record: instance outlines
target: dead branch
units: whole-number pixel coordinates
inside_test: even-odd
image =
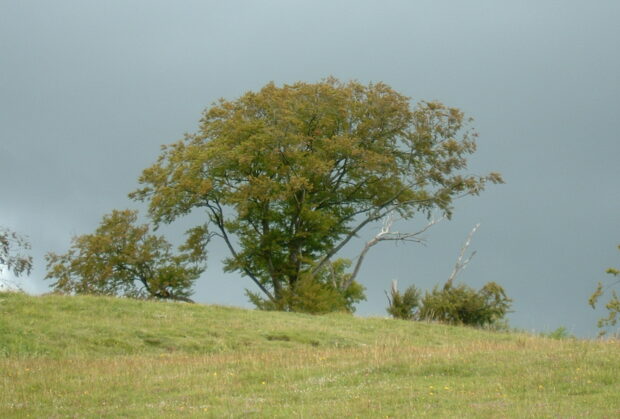
[[[452,285],[456,277],[461,271],[465,269],[468,264],[475,255],[477,251],[473,251],[470,256],[463,260],[465,253],[471,242],[473,236],[476,231],[479,227],[481,223],[477,223],[474,227],[469,234],[465,242],[461,248],[459,255],[457,259],[454,267],[447,281],[444,285],[444,290],[449,289]]]
[[[382,241],[406,241],[411,242],[424,243],[424,239],[420,236],[424,233],[431,227],[441,221],[444,217],[437,219],[431,219],[425,227],[418,231],[410,233],[401,233],[397,231],[390,231],[395,220],[394,214],[393,210],[384,217],[383,224],[379,233],[373,238],[367,242],[357,259],[356,264],[350,278],[342,284],[342,289],[346,290],[354,280],[358,273],[366,255],[370,248]]]

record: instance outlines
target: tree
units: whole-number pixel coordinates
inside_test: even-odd
[[[138,211],[126,210],[114,210],[111,214],[105,215],[95,233],[74,237],[69,252],[61,255],[50,253],[46,255],[48,272],[45,278],[57,280],[52,285],[57,292],[75,294],[118,295],[137,298],[158,298],[191,302],[191,286],[204,270],[203,262],[205,257],[204,248],[209,237],[202,226],[190,231],[187,242],[180,249],[181,253],[177,255],[172,254],[172,245],[163,238],[149,233],[150,229],[148,225],[136,225]]]
[[[30,244],[26,238],[6,228],[0,227],[0,274],[6,269],[17,277],[23,274],[29,275],[32,269],[33,263],[32,257],[23,252],[30,250]],[[3,282],[8,281],[4,278]]]
[[[601,330],[599,335],[603,335],[607,332],[603,329],[606,327],[612,327],[616,325],[618,321],[618,315],[620,312],[620,299],[615,290],[611,290],[611,297],[605,306],[608,311],[608,316],[604,318],[599,319],[598,326]],[[605,290],[619,284],[620,280],[616,280],[606,287],[604,287],[602,282],[599,282],[597,288],[590,298],[589,303],[593,309],[596,308],[599,298],[604,294]],[[607,273],[617,278],[620,274],[620,270],[615,268],[608,268],[606,272]],[[620,244],[618,247],[620,251]]]
[[[140,180],[142,187],[129,196],[148,202],[150,214],[155,223],[169,223],[197,209],[204,210],[208,222],[228,247],[231,256],[225,260],[225,270],[239,272],[253,281],[267,300],[276,305],[288,293],[295,292],[296,284],[303,278],[316,276],[366,226],[393,212],[406,220],[417,214],[428,215],[435,209],[450,218],[453,200],[461,196],[480,194],[487,182],[500,183],[500,174],[478,176],[462,174],[467,165],[466,156],[475,151],[475,135],[462,111],[436,102],[421,102],[412,107],[409,99],[382,83],[365,85],[328,78],[316,84],[297,83],[280,87],[270,83],[258,92],[248,92],[235,101],[222,100],[205,110],[197,134],[187,134],[183,140],[164,147],[157,163],[143,171]],[[347,280],[341,287],[353,286]]]

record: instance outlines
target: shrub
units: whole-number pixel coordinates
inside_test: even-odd
[[[393,281],[391,292],[388,298],[389,305],[387,311],[392,317],[400,319],[411,320],[415,318],[417,308],[418,308],[420,300],[420,291],[413,285],[407,288],[403,294],[399,292],[396,285],[396,281]]]
[[[350,261],[346,259],[338,259],[314,275],[307,272],[290,288],[282,290],[280,296],[275,302],[267,299],[258,294],[246,290],[247,295],[252,303],[260,310],[276,310],[298,312],[314,314],[323,314],[331,312],[344,312],[353,313],[355,309],[354,305],[360,301],[365,300],[364,287],[355,281],[351,282],[348,287],[343,289],[344,284],[348,282],[350,274],[344,272],[350,265]]]
[[[482,289],[478,291],[464,284],[456,286],[449,284],[440,289],[436,287],[430,292],[426,293],[421,302],[421,307],[417,317],[422,320],[432,320],[452,324],[459,324],[477,326],[491,325],[504,318],[510,307],[512,300],[506,296],[504,289],[493,281],[484,285]]]
[[[420,292],[413,286],[409,287],[402,295],[393,283],[391,298],[388,296],[389,305],[387,309],[388,313],[396,318],[415,320],[431,320],[450,324],[469,325],[478,327],[500,325],[509,310],[512,300],[506,296],[504,289],[494,282],[487,283],[478,291],[464,284],[454,285],[448,281],[442,288],[435,286],[431,292],[426,292],[424,297],[420,299]]]

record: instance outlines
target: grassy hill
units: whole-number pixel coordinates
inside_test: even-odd
[[[486,332],[469,328],[385,319],[364,319],[342,314],[322,316],[244,310],[235,308],[94,297],[31,296],[0,292],[0,417],[305,417],[477,417],[620,417],[620,342],[611,341],[556,340],[522,334]]]

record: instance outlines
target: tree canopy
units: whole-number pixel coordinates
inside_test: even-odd
[[[149,225],[137,225],[137,211],[127,210],[114,210],[111,214],[105,215],[95,233],[74,237],[68,253],[60,255],[52,253],[46,255],[48,272],[45,279],[56,279],[52,285],[56,292],[75,294],[119,295],[137,298],[156,298],[189,301],[193,284],[203,271],[204,249],[204,240],[208,238],[200,226],[191,231],[187,243],[181,247],[181,254],[175,255],[172,251],[172,245],[161,236],[151,235]]]
[[[171,145],[165,146],[157,162],[143,171],[140,180],[142,187],[130,195],[135,199],[148,201],[150,214],[155,223],[169,223],[197,209],[204,210],[206,219],[216,235],[222,238],[231,252],[224,269],[239,272],[253,280],[268,300],[278,302],[295,289],[302,278],[315,275],[330,264],[335,255],[366,226],[393,211],[405,219],[438,211],[449,217],[452,213],[454,198],[479,194],[488,182],[502,182],[498,173],[480,176],[463,173],[467,165],[466,157],[475,151],[475,133],[469,126],[470,121],[460,110],[435,102],[422,101],[412,107],[409,99],[383,83],[364,85],[354,81],[346,83],[330,78],[314,84],[300,82],[279,87],[271,82],[257,92],[249,92],[232,101],[222,99],[205,110],[198,131]],[[344,280],[339,291],[354,284]]]

